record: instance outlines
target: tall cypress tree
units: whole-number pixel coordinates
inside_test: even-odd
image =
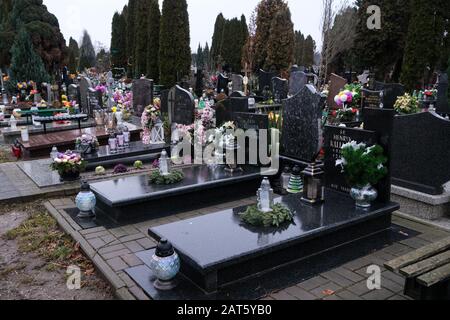
[[[294,49],[295,43],[294,26],[291,19],[291,14],[288,7],[283,7],[277,12],[271,25],[270,34],[267,44],[267,57],[264,66],[266,70],[274,69],[280,72],[288,70],[294,59]]]
[[[191,63],[190,36],[189,19],[186,0],[164,0],[162,11],[160,37],[160,82],[167,87],[173,86],[179,80],[184,76],[189,74]]]
[[[303,55],[302,59],[303,63],[305,66],[310,67],[314,65],[314,57],[316,46],[315,42],[311,36],[312,35],[308,35],[305,40],[304,42]]]
[[[82,43],[80,49],[79,71],[84,71],[84,69],[94,67],[96,64],[96,56],[94,48],[90,37],[87,31],[85,29],[83,36]]]
[[[304,65],[303,62],[303,58],[304,44],[305,40],[304,35],[300,32],[302,31],[295,31],[295,38],[294,57],[294,63],[298,65]]]
[[[222,13],[220,13],[217,17],[215,23],[214,31],[212,40],[211,53],[211,63],[212,67],[216,68],[217,66],[218,65],[223,63],[222,54],[222,49],[224,33],[224,29],[225,27],[226,21]]]
[[[272,23],[276,15],[282,8],[286,8],[287,4],[282,0],[262,0],[258,5],[256,10],[257,14],[256,21],[256,30],[254,46],[254,64],[255,64],[254,68],[257,70],[264,67],[266,65],[266,61],[268,54],[268,48],[267,44],[269,40]]]
[[[208,42],[207,41],[203,50],[203,60],[204,58],[203,64],[204,68],[206,71],[210,71],[210,66],[211,59],[210,54],[210,50]]]
[[[142,75],[145,75],[147,72],[147,51],[148,47],[149,25],[149,20],[150,2],[153,0],[141,0],[137,2],[137,12],[135,29],[135,42],[134,65],[134,76],[138,78]]]
[[[158,0],[150,0],[149,6],[148,23],[148,30],[147,53],[147,76],[152,79],[157,83],[159,82],[159,53],[160,31],[160,26],[161,14]]]
[[[11,50],[12,55],[11,68],[13,82],[23,82],[34,81],[38,83],[47,82],[51,79],[50,78],[40,57],[35,51],[29,35],[23,27],[17,37]]]
[[[127,28],[126,32],[127,46],[127,55],[130,66],[128,68],[128,77],[132,78],[134,75],[133,69],[134,69],[135,42],[136,36],[135,30],[136,26],[136,20],[138,0],[129,0],[128,4],[127,19]]]
[[[69,41],[69,48],[68,46],[69,53],[68,68],[71,73],[76,73],[78,69],[79,56],[79,52],[80,52],[78,44],[76,40],[75,40],[71,37]]]
[[[203,49],[200,43],[199,44],[197,51],[195,63],[198,69],[203,69],[204,65],[204,60]]]
[[[126,30],[126,21],[125,16],[116,12],[114,15],[112,23],[111,46],[111,62],[114,67],[125,67],[127,62],[126,51],[126,39],[123,35]]]

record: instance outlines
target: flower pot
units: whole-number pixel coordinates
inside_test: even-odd
[[[351,190],[350,194],[352,198],[356,201],[356,206],[360,208],[370,208],[372,203],[372,202],[376,200],[378,196],[378,193],[376,189],[374,189],[370,184],[363,187],[353,187]]]
[[[78,171],[70,171],[66,172],[60,173],[60,177],[61,181],[66,182],[70,182],[77,181],[80,177],[80,172]]]

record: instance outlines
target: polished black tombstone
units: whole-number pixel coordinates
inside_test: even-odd
[[[256,228],[245,225],[237,214],[245,211],[246,207],[237,208],[149,229],[149,235],[157,240],[164,238],[170,240],[182,261],[181,273],[188,278],[207,293],[211,294],[234,283],[263,275],[279,268],[328,251],[328,255],[340,247],[376,234],[380,234],[391,228],[391,214],[400,208],[397,204],[376,202],[369,210],[356,209],[353,199],[338,192],[327,190],[325,204],[318,206],[310,206],[302,202],[297,194],[275,200],[282,203],[294,212],[294,223],[280,228]]]
[[[217,126],[221,126],[226,122],[233,120],[233,114],[237,112],[244,113],[248,112],[249,108],[248,97],[231,97],[227,99],[222,101],[218,102],[215,107],[216,113],[216,122]]]
[[[171,89],[168,95],[168,105],[169,123],[171,124],[175,123],[178,124],[189,125],[194,122],[194,118],[195,104],[193,95],[188,91],[177,85]]]
[[[322,132],[321,127],[322,111],[320,105],[321,98],[314,87],[310,85],[306,85],[299,93],[289,99],[283,100],[283,125],[281,143],[281,155],[295,159],[310,162],[314,161],[320,150],[322,145]]]
[[[394,105],[397,100],[397,98],[404,95],[406,91],[405,87],[401,84],[395,83],[388,83],[388,84],[376,81],[374,83],[374,90],[377,91],[383,91],[383,96],[382,100],[383,104],[383,108],[389,109],[393,109]]]
[[[258,78],[259,92],[262,93],[267,86],[269,89],[269,91],[272,91],[272,79],[278,75],[274,72],[267,72],[261,69],[260,69],[258,74]]]
[[[232,74],[231,81],[232,79],[232,90],[233,92],[240,91],[244,91],[244,83],[243,85],[244,80],[243,76],[239,74]]]
[[[171,185],[150,185],[148,175],[133,176],[95,183],[91,185],[92,191],[96,194],[97,200],[96,213],[106,217],[117,223],[127,222],[144,219],[151,219],[199,208],[207,204],[238,200],[254,195],[261,182],[261,171],[259,167],[243,166],[243,170],[233,173],[228,173],[222,165],[214,169],[206,166],[195,166],[181,169],[186,177],[181,183]]]
[[[229,94],[228,84],[230,81],[230,79],[221,73],[222,74],[219,74],[217,82],[217,93],[219,93],[219,94],[223,92],[227,95]]]
[[[116,165],[119,163],[126,165],[131,164],[138,160],[143,161],[150,162],[160,157],[162,151],[165,150],[170,153],[170,145],[145,145],[140,141],[130,142],[129,147],[114,153],[110,152],[109,146],[100,146],[97,151],[93,153],[83,155],[83,159],[87,162],[87,169],[93,169],[99,166],[107,167]]]
[[[446,73],[441,73],[439,76],[438,86],[437,91],[438,89],[437,98],[437,104],[436,109],[438,113],[446,114],[450,114],[450,103],[449,105],[450,97],[449,85],[448,74]]]
[[[288,84],[288,80],[277,77],[274,77],[272,80],[273,95],[275,102],[282,102],[280,101],[287,98],[289,89]]]
[[[450,154],[450,121],[434,113],[427,112],[410,115],[398,116],[394,118],[393,140],[392,149],[392,183],[399,186],[432,195],[438,195],[443,193],[443,184],[447,183],[450,179],[450,168],[449,164]]]
[[[136,116],[140,117],[144,110],[144,108],[153,103],[153,91],[154,85],[153,80],[143,78],[139,79],[133,81],[132,89],[133,95],[133,109]]]

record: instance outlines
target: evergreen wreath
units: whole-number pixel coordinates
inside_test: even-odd
[[[271,227],[275,227],[279,228],[282,224],[287,223],[292,223],[294,215],[288,208],[281,204],[275,204],[272,208],[273,211],[269,212],[261,212],[256,205],[248,207],[244,213],[240,214],[242,221],[250,225],[257,227],[264,227],[266,228]]]
[[[150,174],[150,182],[151,184],[162,185],[168,185],[175,184],[180,182],[184,179],[184,175],[183,172],[179,171],[172,171],[169,175],[165,176],[162,175],[159,171],[160,170],[157,170]]]

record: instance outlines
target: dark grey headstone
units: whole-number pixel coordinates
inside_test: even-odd
[[[232,90],[233,92],[238,91],[244,91],[244,85],[243,83],[244,79],[242,75],[238,74],[232,74],[231,80],[232,82]]]
[[[416,114],[395,117],[394,122],[392,154],[392,180],[393,184],[421,192],[434,195],[442,194],[444,184],[450,181],[450,168],[449,164],[450,154],[450,121],[445,119],[434,113],[425,112]]]
[[[299,93],[292,97],[283,101],[283,123],[281,147],[282,155],[295,159],[310,162],[314,161],[320,151],[322,144],[322,131],[321,127],[322,117],[322,111],[320,107],[320,96],[312,85],[306,85]]]
[[[68,86],[68,97],[70,101],[76,101],[77,104],[81,103],[80,102],[80,89],[78,85],[72,84]]]
[[[302,71],[291,72],[289,83],[289,95],[294,95],[301,91],[305,86],[307,83],[307,78],[306,74]]]
[[[133,81],[132,89],[133,95],[133,109],[136,116],[140,117],[145,107],[153,103],[153,81],[148,79],[139,79]]]
[[[374,90],[377,91],[383,91],[383,108],[389,109],[393,109],[394,105],[397,100],[397,98],[404,95],[406,91],[405,87],[401,84],[393,83],[386,84],[381,82],[375,81],[374,84]]]
[[[170,90],[162,90],[161,93],[161,112],[165,114],[168,114],[169,110],[168,102],[169,94]]]
[[[91,116],[93,116],[93,110],[98,109],[102,108],[101,107],[99,103],[99,97],[98,93],[95,89],[91,88],[89,88],[87,98],[88,104],[87,108],[82,108],[82,113],[87,114]]]
[[[194,116],[195,104],[193,95],[188,91],[177,85],[171,89],[168,95],[168,105],[169,121],[172,125],[174,123],[186,125],[191,125],[194,121]]]
[[[92,82],[88,78],[84,77],[82,77],[80,81],[80,103],[82,110],[84,107],[84,109],[88,108],[88,90],[89,88],[93,88]]]
[[[249,113],[245,113],[237,112],[233,114],[233,120],[235,124],[238,129],[247,130],[269,130],[269,120],[268,115]]]
[[[341,127],[327,126],[325,128],[324,140],[325,158],[326,186],[337,191],[349,194],[351,187],[347,182],[345,176],[342,172],[342,168],[336,166],[336,161],[341,158],[341,149],[343,145],[352,141],[356,141],[358,143],[364,143],[368,146],[375,145],[377,142],[377,135],[374,131],[370,131],[358,129]]]
[[[329,107],[334,106],[332,107],[336,107],[334,99],[337,94],[338,95],[341,90],[344,89],[345,85],[347,84],[347,80],[335,74],[331,74],[330,79],[329,93],[327,101]]]
[[[446,73],[441,73],[439,76],[438,84],[437,105],[437,112],[445,114],[450,114],[450,109],[449,102],[450,98],[448,74]]]
[[[218,127],[229,121],[233,121],[233,113],[247,113],[249,110],[248,97],[233,97],[222,101],[217,104],[215,109],[216,111],[216,123]]]
[[[380,109],[383,104],[383,91],[375,91],[367,89],[362,89],[362,108],[369,108]]]
[[[222,91],[227,95],[229,94],[228,84],[230,80],[228,80],[230,79],[222,74],[219,74],[217,82],[217,91],[219,94],[223,92]]]
[[[289,89],[288,86],[288,80],[277,77],[276,77],[272,79],[273,97],[274,95],[275,100],[279,101],[287,98]]]
[[[259,90],[261,93],[267,86],[271,92],[272,90],[272,79],[277,76],[277,74],[273,72],[267,72],[261,69],[259,72],[258,76]]]

